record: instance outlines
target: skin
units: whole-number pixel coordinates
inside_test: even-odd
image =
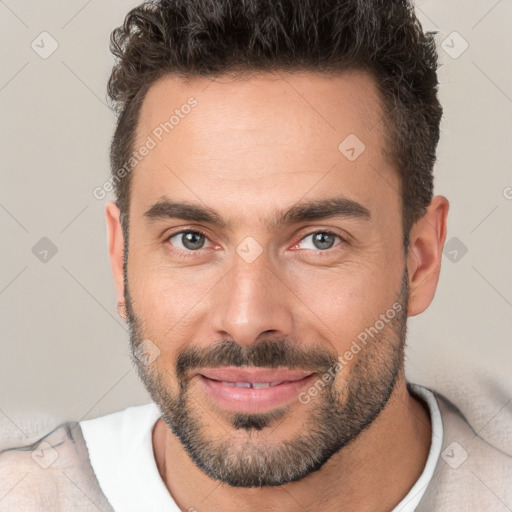
[[[409,253],[403,252],[400,183],[398,173],[384,155],[385,138],[382,107],[374,80],[360,71],[327,77],[315,74],[258,74],[251,77],[184,80],[167,75],[149,89],[140,114],[136,146],[142,145],[150,133],[192,95],[199,103],[133,170],[127,269],[132,308],[140,321],[143,335],[157,345],[161,353],[153,364],[170,393],[177,393],[176,356],[192,342],[203,348],[222,339],[231,339],[246,347],[263,339],[266,331],[298,342],[302,348],[316,346],[343,355],[360,332],[369,327],[396,301],[406,266],[409,280],[408,316],[419,315],[432,303],[438,281],[449,205],[445,196],[434,196],[426,214],[411,228]],[[235,488],[212,479],[197,467],[161,418],[153,430],[154,455],[163,481],[182,510],[213,511],[308,510],[379,511],[392,509],[407,493],[423,471],[430,445],[431,423],[425,407],[408,393],[402,371],[386,406],[365,431],[306,478],[279,487]],[[277,212],[302,201],[342,196],[357,201],[371,212],[371,219],[333,218],[277,227],[268,225]],[[214,209],[230,227],[223,228],[176,218],[149,221],[143,214],[164,196]],[[123,238],[117,206],[111,202],[106,207],[111,262],[119,301],[124,301]],[[236,447],[253,434],[235,430],[194,383],[190,392],[208,421],[209,434],[227,436]],[[312,409],[295,401],[277,426],[257,434],[256,441],[280,443],[297,435]],[[179,237],[168,237],[186,228],[204,230],[208,237],[205,247],[185,258],[177,257],[187,251]],[[322,251],[316,248],[308,235],[318,229],[331,230],[350,242]],[[353,163],[342,155],[337,146],[350,134],[356,134],[367,148]],[[254,238],[264,251],[250,264],[238,255],[235,248],[248,237]],[[345,370],[336,375],[340,390],[359,356],[354,357]]]

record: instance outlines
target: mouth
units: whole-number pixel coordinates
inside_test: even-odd
[[[221,381],[224,385],[241,388],[246,388],[261,389],[269,387],[273,387],[281,384],[285,381],[277,382],[264,383],[254,382],[231,382]]]
[[[281,369],[245,368],[227,367],[201,370],[196,374],[205,392],[222,408],[238,412],[253,413],[267,412],[273,409],[287,405],[297,400],[300,391],[314,379],[314,374],[310,372]]]

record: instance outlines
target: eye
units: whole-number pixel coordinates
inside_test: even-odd
[[[297,246],[306,243],[310,247],[306,246],[305,248],[315,250],[325,251],[340,244],[334,244],[337,238],[340,242],[340,243],[344,241],[340,236],[335,233],[328,231],[317,231],[310,234],[301,239],[301,240]],[[309,239],[309,242],[305,242]]]
[[[208,237],[203,233],[199,231],[188,230],[184,231],[181,231],[170,236],[167,239],[173,246],[182,251],[189,252],[191,251],[194,252],[199,250],[205,248],[205,243],[209,242]]]

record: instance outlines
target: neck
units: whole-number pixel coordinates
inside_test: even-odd
[[[277,511],[302,512],[306,510],[374,512],[393,509],[406,495],[423,471],[430,447],[431,435],[430,416],[425,406],[408,393],[403,373],[386,407],[371,425],[354,440],[336,454],[318,471],[299,481],[281,486],[250,489],[230,487],[212,479],[205,474],[194,464],[177,439],[170,431],[162,419],[158,420],[153,431],[153,444],[156,462],[162,478],[173,498],[182,510],[241,512],[253,512],[258,510]]]

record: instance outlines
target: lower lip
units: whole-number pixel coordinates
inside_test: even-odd
[[[314,378],[313,374],[302,379],[294,381],[284,382],[275,386],[257,389],[253,388],[240,388],[231,386],[219,381],[214,380],[198,375],[199,380],[206,390],[208,394],[212,396],[221,407],[239,412],[252,413],[265,412],[287,404],[298,399],[299,392],[310,383]]]

